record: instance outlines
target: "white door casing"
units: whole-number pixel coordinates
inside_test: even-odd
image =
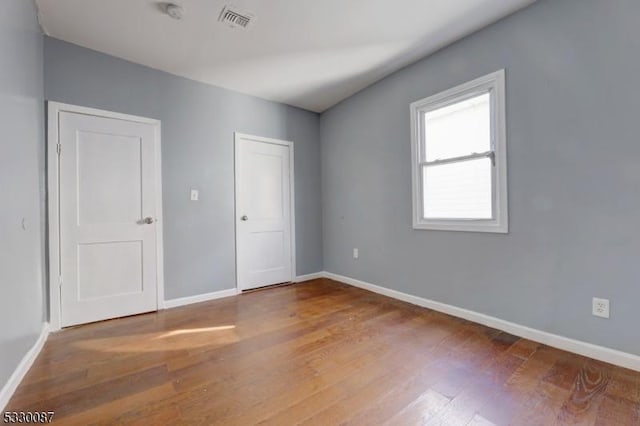
[[[160,158],[160,125],[158,121],[79,107],[49,103],[49,154],[50,222],[51,291],[51,320],[53,329],[68,326],[157,310],[162,304],[162,252]]]
[[[235,166],[236,180],[236,234],[237,282],[239,291],[280,283],[293,281],[295,276],[295,234],[293,168],[293,143],[288,141],[259,137],[236,133],[235,138],[236,162]]]

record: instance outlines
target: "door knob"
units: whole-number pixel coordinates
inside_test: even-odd
[[[248,216],[247,215],[243,215],[241,218],[242,221],[246,221],[248,220]]]
[[[151,217],[147,217],[144,219],[144,223],[147,224],[152,224],[156,221]]]

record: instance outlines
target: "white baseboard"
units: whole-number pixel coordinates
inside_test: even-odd
[[[198,295],[168,300],[165,300],[164,304],[164,308],[166,309],[198,303],[227,297],[234,296],[238,294],[238,290],[235,288]]]
[[[553,334],[514,323],[469,310],[438,302],[404,293],[348,277],[328,272],[323,272],[324,277],[390,297],[477,323],[553,347],[633,370],[640,371],[640,356],[593,344]]]
[[[297,283],[313,280],[325,277],[325,273],[323,272],[318,272],[314,273],[297,276],[294,282]]]
[[[42,349],[49,334],[49,323],[44,323],[40,334],[37,340],[28,352],[24,356],[19,364],[5,385],[0,390],[0,412],[2,412],[6,406],[21,382],[29,370]]]
[[[198,295],[168,300],[164,301],[163,309],[167,309],[197,303],[238,295],[241,292],[236,288]],[[296,283],[322,278],[326,275],[323,271],[315,273],[297,276],[293,282]]]

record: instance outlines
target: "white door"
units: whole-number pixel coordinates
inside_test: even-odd
[[[292,281],[293,273],[293,194],[293,144],[289,142],[238,134],[236,134],[236,217],[237,270],[238,288],[243,290]]]
[[[156,219],[156,192],[159,186],[156,180],[155,160],[156,136],[154,125],[112,118],[67,112],[59,112],[59,194],[61,302],[61,326],[68,326],[157,310]]]

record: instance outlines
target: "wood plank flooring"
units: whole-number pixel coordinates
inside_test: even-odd
[[[81,326],[52,334],[40,355],[6,409],[10,411],[55,410],[54,424],[172,424],[285,425],[294,424],[327,425],[341,424],[374,425],[546,425],[551,424],[640,425],[640,374],[542,345],[489,328],[338,283],[322,279],[154,313]]]

